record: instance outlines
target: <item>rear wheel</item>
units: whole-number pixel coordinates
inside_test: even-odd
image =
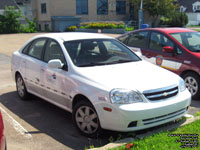
[[[26,100],[29,94],[26,89],[26,87],[23,79],[21,75],[19,73],[16,78],[16,86],[18,95],[22,100]]]
[[[74,108],[73,111],[73,119],[76,126],[81,133],[82,134],[89,137],[95,137],[99,134],[100,130],[100,125],[98,116],[93,106],[89,102],[85,101],[80,101],[82,102],[77,103]]]
[[[196,99],[200,98],[200,79],[199,75],[196,75],[198,74],[191,72],[186,73],[184,76],[183,74],[183,78],[185,82],[185,84],[187,88],[190,92],[192,94],[192,98],[195,99]]]

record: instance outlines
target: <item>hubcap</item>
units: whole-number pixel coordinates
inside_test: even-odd
[[[88,106],[83,106],[79,108],[78,108],[77,112],[76,110],[75,119],[77,124],[81,131],[85,132],[84,133],[90,134],[94,133],[98,128],[99,124],[98,120],[99,121],[96,113],[93,109]]]
[[[190,76],[188,77],[186,77],[185,80],[185,84],[187,88],[190,92],[192,95],[192,96],[196,94],[198,90],[198,84],[195,78],[194,78]]]
[[[23,81],[21,77],[20,76],[17,80],[17,89],[18,93],[22,98],[24,95],[24,89],[25,89]]]

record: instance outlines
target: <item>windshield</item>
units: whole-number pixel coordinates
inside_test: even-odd
[[[181,33],[171,33],[170,35],[174,37],[177,41],[183,45],[184,47],[193,52],[200,52],[200,33],[198,32],[183,32]]]
[[[66,49],[71,58],[71,59],[76,66],[80,67],[84,67],[102,65],[106,65],[131,62],[142,60],[139,57],[126,47],[116,40],[112,39],[90,39],[88,40],[84,40],[68,41],[64,43]]]

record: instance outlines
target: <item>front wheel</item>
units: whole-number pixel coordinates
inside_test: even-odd
[[[98,116],[93,106],[89,102],[85,101],[82,101],[75,105],[75,106],[72,113],[74,122],[76,126],[81,133],[82,134],[89,137],[95,137],[99,134],[100,130],[100,125]]]
[[[192,94],[192,98],[195,99],[196,99],[200,98],[200,79],[199,75],[196,74],[192,72],[188,72],[190,73],[185,73],[187,74],[183,75],[183,78],[185,82],[185,84],[187,88],[190,92]]]

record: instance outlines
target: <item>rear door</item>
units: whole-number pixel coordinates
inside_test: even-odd
[[[119,38],[119,40],[123,42],[125,44],[133,51],[139,56],[142,58],[145,58],[142,55],[142,51],[147,49],[148,47],[148,41],[149,31],[140,31],[138,32],[134,32],[124,36],[124,37]]]
[[[43,51],[47,40],[46,38],[39,38],[41,39],[34,40],[31,44],[27,49],[25,54],[27,55],[23,61],[23,65],[25,66],[25,76],[24,78],[26,81],[28,89],[29,90],[35,94],[38,95],[38,94],[41,95],[43,91],[42,87],[41,86],[41,82],[40,69],[42,62],[41,60]]]

